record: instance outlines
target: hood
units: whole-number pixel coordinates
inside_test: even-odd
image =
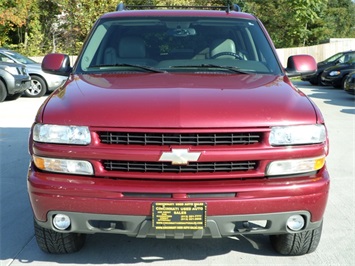
[[[334,66],[328,68],[323,72],[339,71],[349,69],[355,69],[355,64],[353,63],[354,64],[345,63],[341,63],[343,64],[338,64]]]
[[[67,84],[50,96],[42,107],[46,112],[39,112],[37,120],[44,123],[74,125],[82,125],[103,127],[142,128],[227,128],[265,126],[287,124],[296,124],[315,123],[317,118],[313,105],[305,95],[292,86],[287,77],[256,74],[249,75],[239,74],[175,74],[171,73],[145,74],[134,74],[76,75],[69,78]]]
[[[28,71],[30,74],[33,73],[41,74],[45,72],[42,71],[41,64],[39,63],[29,63],[31,64],[26,64],[26,67]]]
[[[322,71],[327,68],[332,66],[336,65],[337,62],[335,61],[330,62],[325,61],[317,63],[317,70],[319,73],[320,69]]]
[[[30,63],[25,65],[27,66],[25,67],[36,69],[40,69],[41,71],[42,67],[41,69],[41,64],[39,63]]]
[[[3,68],[8,67],[6,66],[13,67],[24,67],[24,65],[19,63],[7,62],[0,62],[0,67]]]

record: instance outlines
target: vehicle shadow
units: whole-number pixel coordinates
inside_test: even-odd
[[[123,264],[123,265],[143,263],[166,262],[170,261],[174,263],[179,260],[183,260],[192,262],[195,261],[199,262],[234,252],[260,256],[273,257],[282,256],[274,252],[271,247],[267,236],[255,235],[246,237],[242,236],[218,239],[182,239],[178,240],[170,239],[141,239],[133,238],[121,235],[99,234],[89,235],[83,249],[76,253],[64,255],[53,255],[44,253],[37,247],[34,238],[27,250],[24,250],[15,258],[21,262],[54,262],[62,264],[89,264],[93,265],[108,264]]]
[[[27,141],[29,133],[29,128],[4,128],[0,127],[0,231],[0,259],[7,259],[16,255],[23,247],[24,243],[27,243],[33,236],[32,227],[32,211],[28,199],[26,179],[26,175],[29,162],[28,145]]]
[[[314,86],[307,82],[303,81],[293,81],[293,84],[302,90],[312,99],[316,99],[323,100],[324,103],[338,106],[345,107],[339,111],[348,114],[355,114],[355,97],[347,93],[341,89],[328,86]]]

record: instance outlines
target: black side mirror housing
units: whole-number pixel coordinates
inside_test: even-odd
[[[317,70],[317,64],[315,60],[312,56],[308,55],[295,55],[289,57],[288,60],[287,64],[287,68],[285,69],[286,73],[289,77],[293,77],[298,76],[305,74],[306,75],[315,73]]]
[[[72,68],[70,65],[70,59],[68,55],[64,54],[57,53],[53,53],[51,54],[47,54],[44,58],[42,62],[42,70],[47,73],[65,76],[69,76],[72,70]]]

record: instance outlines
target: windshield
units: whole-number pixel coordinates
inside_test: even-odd
[[[103,19],[97,24],[89,38],[78,61],[76,72],[88,73],[113,72],[148,72],[223,72],[245,74],[261,73],[268,74],[280,74],[281,70],[269,42],[255,20],[237,19],[189,17],[145,17],[128,19],[127,18]]]
[[[33,60],[16,52],[12,51],[4,51],[2,52],[10,57],[15,59],[19,62],[23,64],[31,64],[38,63]]]
[[[323,61],[327,63],[327,62],[331,63],[329,62],[333,62],[339,59],[343,54],[344,53],[338,53],[330,57]]]
[[[349,52],[345,53],[338,53],[323,61],[326,62],[333,62],[337,61],[339,63],[351,63],[355,58],[355,52]]]

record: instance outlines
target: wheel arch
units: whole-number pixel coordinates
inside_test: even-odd
[[[0,76],[0,80],[2,81],[5,86],[7,92],[8,94],[8,87],[6,82],[5,79],[4,80],[2,76]]]
[[[1,89],[0,92],[0,102],[3,102],[9,94],[8,92],[8,88],[6,83],[4,79],[0,76],[0,80],[2,84],[3,83],[5,88],[4,89],[4,94],[2,93],[2,89],[0,88]]]

